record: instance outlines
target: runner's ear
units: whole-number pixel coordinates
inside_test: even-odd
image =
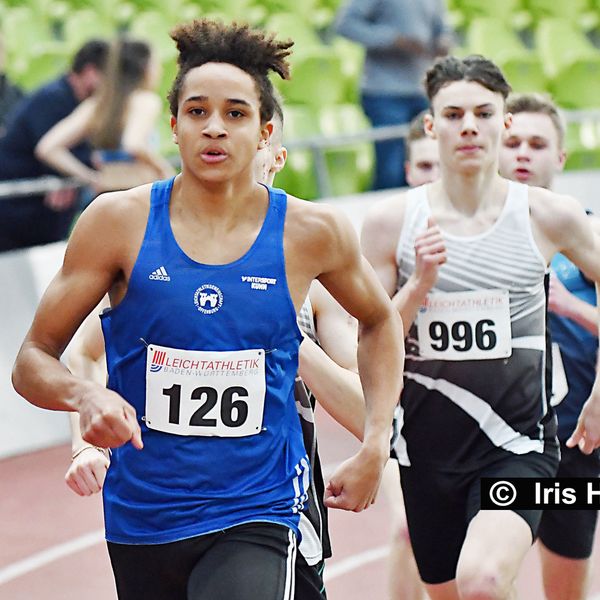
[[[177,121],[176,117],[172,116],[171,116],[170,120],[170,124],[172,132],[172,139],[175,144],[178,144],[177,133]]]

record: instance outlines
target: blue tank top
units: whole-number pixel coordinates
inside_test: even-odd
[[[559,346],[568,388],[568,393],[556,408],[558,420],[558,436],[561,441],[568,439],[576,425],[582,406],[589,396],[594,382],[596,357],[598,338],[570,319],[549,312],[549,322],[552,341]],[[557,254],[550,265],[567,290],[582,300],[592,305],[596,305],[596,297],[594,285],[584,277],[579,269],[563,255]]]
[[[269,206],[260,232],[249,250],[237,261],[222,265],[199,264],[186,255],[177,244],[170,225],[169,204],[174,179],[154,183],[145,237],[132,272],[125,299],[102,317],[109,377],[108,385],[135,407],[145,446],[140,452],[128,443],[114,451],[104,488],[104,506],[107,540],[118,543],[151,544],[171,542],[249,522],[274,522],[296,529],[306,496],[310,473],[294,399],[294,385],[301,337],[286,280],[283,240],[287,198],[283,191],[269,188]]]

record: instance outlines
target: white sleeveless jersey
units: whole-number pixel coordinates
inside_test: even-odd
[[[448,261],[440,268],[438,281],[429,294],[406,338],[405,387],[396,413],[400,434],[395,446],[401,465],[426,464],[454,471],[469,470],[505,454],[556,453],[555,420],[546,395],[546,298],[544,285],[547,266],[534,240],[531,229],[527,186],[509,181],[507,198],[500,216],[491,228],[476,236],[460,236],[443,232]],[[415,267],[414,241],[417,235],[425,230],[430,213],[426,185],[408,192],[405,216],[396,254],[399,287],[405,284]]]

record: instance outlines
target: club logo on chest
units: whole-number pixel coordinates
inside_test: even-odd
[[[219,310],[223,303],[223,295],[221,291],[217,286],[210,284],[205,284],[198,288],[197,288],[194,294],[194,303],[198,310],[199,311],[204,314],[213,314]]]

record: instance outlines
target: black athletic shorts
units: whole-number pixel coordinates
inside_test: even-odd
[[[474,472],[450,473],[426,465],[420,466],[400,467],[401,479],[410,538],[420,576],[425,583],[438,584],[455,579],[458,560],[470,521],[480,511],[480,478],[485,477],[555,477],[558,461],[552,457],[533,452],[522,455],[509,454]],[[529,525],[534,540],[541,517],[541,510],[515,510]]]
[[[549,550],[563,557],[574,559],[586,559],[591,556],[597,519],[597,510],[550,510],[546,509],[543,513],[538,532],[539,539]],[[577,448],[568,448],[561,443],[561,459],[556,477],[573,477],[596,478],[600,475],[600,454],[598,450],[594,451],[591,455],[585,455]]]
[[[327,596],[323,579],[325,564],[323,560],[314,565],[308,565],[302,554],[298,551],[296,561],[295,586],[295,600],[326,600]]]
[[[294,596],[294,568],[296,552],[296,535],[289,529],[281,525],[266,523],[249,523],[213,533],[166,544],[148,545],[119,544],[108,542],[108,549],[116,583],[119,600],[291,600]]]

